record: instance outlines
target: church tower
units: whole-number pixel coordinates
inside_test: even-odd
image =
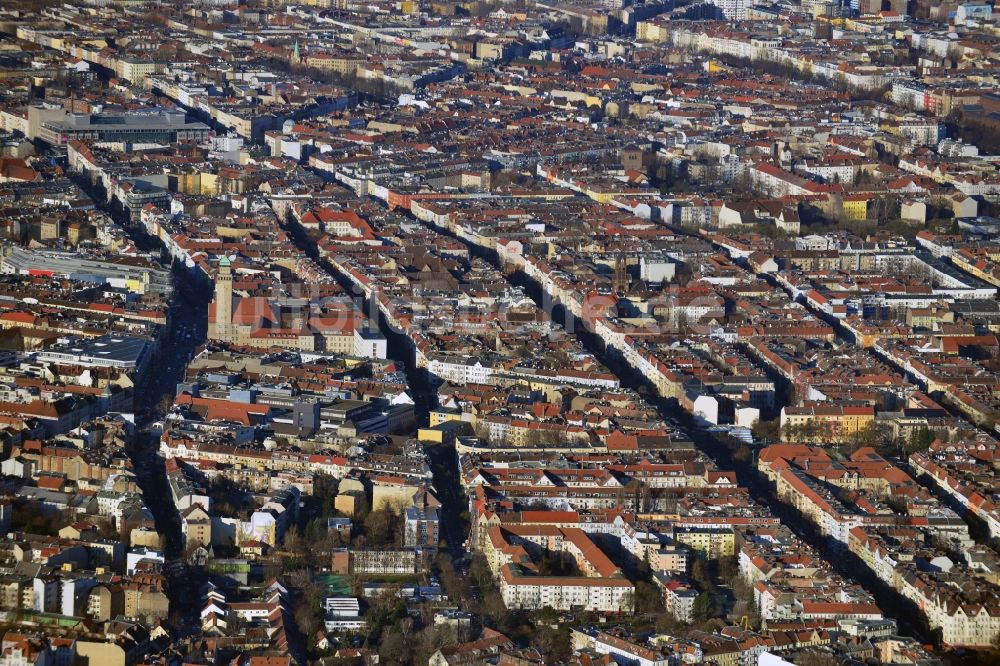
[[[630,282],[624,257],[620,255],[616,258],[613,289],[617,293],[623,295],[628,293],[629,285]]]
[[[228,257],[223,257],[219,263],[219,270],[216,279],[214,300],[215,308],[214,335],[210,334],[212,338],[224,341],[231,341],[232,333],[232,304],[233,278],[231,268],[231,263]]]

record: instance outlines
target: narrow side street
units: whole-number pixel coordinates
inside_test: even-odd
[[[135,407],[137,435],[130,453],[145,503],[154,516],[157,532],[163,536],[166,580],[165,591],[170,601],[170,620],[177,637],[191,635],[199,629],[198,615],[201,573],[192,569],[185,561],[181,517],[172,499],[166,478],[164,460],[158,453],[159,432],[155,425],[164,416],[175,395],[178,383],[182,381],[187,363],[204,340],[207,332],[207,306],[212,297],[209,283],[181,265],[172,266],[173,292],[169,300],[166,326],[162,329],[155,353],[142,379],[136,388]],[[161,261],[166,257],[161,243],[130,222],[120,211],[104,205],[101,209],[118,222],[140,250],[158,254]],[[95,197],[95,201],[103,201],[102,197]]]

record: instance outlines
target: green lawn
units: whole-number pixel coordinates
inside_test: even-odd
[[[351,587],[347,576],[334,574],[330,573],[322,574],[316,576],[315,580],[319,583],[326,586],[327,593],[331,595],[347,595],[351,594]]]

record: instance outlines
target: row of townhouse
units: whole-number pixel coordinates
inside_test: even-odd
[[[946,457],[940,458],[931,451],[912,453],[909,459],[909,464],[917,476],[930,484],[967,512],[975,516],[985,524],[992,538],[1000,537],[1000,518],[996,505],[989,496],[988,492],[977,483],[968,481],[959,476],[961,467],[986,468],[971,456],[960,456],[955,458],[955,469],[950,469]]]
[[[672,22],[672,30],[656,34],[665,38],[671,46],[696,52],[760,63],[776,63],[830,82],[841,84],[860,90],[874,90],[890,84],[894,79],[906,77],[909,72],[904,68],[886,67],[838,62],[835,54],[824,60],[818,60],[813,53],[784,45],[784,40],[778,35],[766,35],[740,31],[723,27],[716,23],[679,22]]]
[[[794,537],[786,526],[763,526],[743,529],[740,533],[740,544],[737,554],[737,562],[741,578],[753,588],[755,601],[764,627],[794,620],[821,620],[839,622],[888,623],[895,629],[895,622],[885,619],[873,597],[859,586],[848,583],[838,575],[808,546]]]
[[[507,608],[536,610],[547,607],[557,610],[571,610],[578,609],[608,613],[628,613],[634,608],[634,586],[587,535],[579,528],[535,527],[509,527],[491,527],[481,547],[494,575],[499,581],[501,595]],[[564,552],[575,560],[582,575],[557,576],[532,573],[534,568],[532,554],[540,551]]]
[[[955,647],[981,647],[991,644],[1000,631],[1000,588],[981,580],[970,585],[960,574],[956,576],[939,570],[922,571],[915,564],[908,546],[900,547],[900,541],[889,541],[875,530],[858,527],[851,530],[849,547],[880,579],[914,604],[924,616],[930,628],[938,632],[944,644]]]

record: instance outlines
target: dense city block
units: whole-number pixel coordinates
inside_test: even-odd
[[[356,665],[411,666],[780,666],[1000,664],[1000,27],[988,2],[908,0],[579,0],[550,4],[525,0],[79,0],[8,0],[0,15],[0,666]]]

